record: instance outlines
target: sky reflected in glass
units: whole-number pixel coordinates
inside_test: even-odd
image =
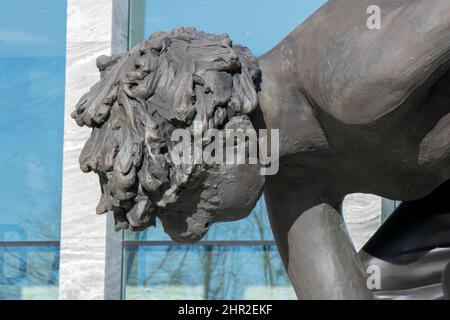
[[[66,0],[19,0],[17,1],[2,1],[0,13],[0,106],[0,191],[0,241],[59,240],[62,162],[65,67],[66,9]]]

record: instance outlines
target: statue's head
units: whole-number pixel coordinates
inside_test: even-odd
[[[259,166],[254,164],[207,164],[203,162],[179,163],[173,159],[172,152],[176,145],[171,138],[176,129],[185,129],[193,135],[196,128],[203,133],[212,128],[223,131],[229,128],[249,129],[253,126],[248,116],[258,106],[257,89],[260,73],[256,60],[247,48],[233,43],[226,35],[214,35],[187,28],[180,28],[168,33],[156,33],[126,54],[98,58],[97,65],[101,73],[101,80],[96,84],[81,98],[72,115],[80,126],[86,125],[94,129],[80,156],[80,167],[85,172],[93,171],[99,175],[102,194],[96,213],[113,212],[117,229],[130,229],[136,232],[156,224],[156,217],[161,221],[165,230],[174,240],[182,242],[193,242],[201,239],[213,222],[241,220],[250,213],[261,194],[264,183]],[[214,141],[203,137],[201,144],[203,148]]]

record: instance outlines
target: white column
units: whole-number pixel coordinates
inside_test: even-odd
[[[91,129],[78,127],[70,115],[79,99],[99,78],[99,73],[96,67],[96,58],[101,55],[121,52],[127,50],[128,18],[128,0],[68,0],[65,102],[63,179],[61,218],[61,240],[59,294],[59,299],[104,299],[109,296],[105,289],[107,282],[111,285],[106,262],[114,258],[119,258],[114,263],[117,268],[121,266],[121,249],[120,236],[113,233],[105,215],[97,216],[94,212],[100,196],[100,189],[97,177],[94,173],[84,174],[79,170],[78,157],[85,142],[89,137]]]
[[[342,206],[343,215],[346,222],[348,231],[351,237],[356,250],[359,251],[364,245],[368,241],[381,225],[382,198],[378,196],[369,194],[357,194],[348,195],[345,199]]]

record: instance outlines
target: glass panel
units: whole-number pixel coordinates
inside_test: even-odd
[[[125,299],[190,299],[194,300],[213,299],[254,299],[258,300],[283,299],[297,299],[288,279],[275,247],[268,246],[140,246],[138,247],[125,247],[125,269],[124,273]]]
[[[221,246],[209,245],[181,246],[125,246],[125,265],[124,269],[125,297],[129,299],[296,299],[276,249],[274,246],[265,246],[261,243],[257,246]],[[234,41],[249,47],[258,56],[271,49],[299,24],[321,6],[326,0],[311,1],[307,0],[245,0],[131,0],[130,28],[129,43],[131,48],[155,31],[167,31],[180,26],[191,26],[201,30],[216,33],[228,33]],[[204,240],[215,241],[238,241],[245,240],[256,241],[273,239],[268,220],[265,203],[261,200],[248,218],[241,221],[214,224]],[[125,233],[125,240],[170,240],[160,225],[140,233]]]
[[[59,247],[0,247],[0,300],[11,299],[57,299],[58,291]]]
[[[45,0],[31,1],[2,1],[0,13],[0,136],[0,241],[59,240],[63,132],[64,106],[66,1],[56,0]]]
[[[391,200],[389,199],[383,198],[382,201],[382,215],[381,217],[382,221],[380,222],[384,223],[390,216],[395,210],[402,202],[402,201]]]

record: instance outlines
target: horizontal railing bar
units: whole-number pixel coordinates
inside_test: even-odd
[[[172,241],[130,241],[126,240],[122,242],[124,246],[170,246],[168,245],[175,246],[271,246],[276,245],[274,241],[267,241],[263,240],[259,241],[258,240],[250,241],[241,240],[233,241],[202,241],[194,243],[179,243]]]
[[[7,247],[5,246],[17,247],[22,246],[20,247],[27,246],[58,246],[60,245],[60,241],[0,241],[0,247]]]
[[[243,240],[229,241],[221,241],[217,240],[211,241],[202,241],[195,243],[179,243],[172,241],[133,241],[125,240],[123,242],[123,246],[170,246],[168,245],[175,246],[273,246],[277,244],[273,241],[260,240],[248,241]],[[26,246],[60,246],[60,241],[0,241],[0,247],[5,247],[9,246],[13,247]]]

